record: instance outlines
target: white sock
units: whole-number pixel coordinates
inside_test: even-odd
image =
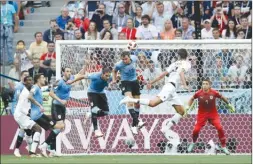
[[[40,133],[39,132],[35,132],[33,137],[33,141],[31,147],[31,152],[35,153],[36,151],[36,149],[40,139]]]
[[[26,140],[27,144],[32,144],[33,140],[32,135],[31,136],[27,136]]]
[[[171,118],[171,119],[167,125],[169,129],[170,128],[175,124],[177,124],[182,117],[183,116],[177,113]]]
[[[149,105],[150,101],[149,99],[139,99],[139,103],[143,105]],[[138,102],[137,100],[136,104]]]

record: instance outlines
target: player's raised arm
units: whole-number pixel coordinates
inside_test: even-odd
[[[157,82],[164,78],[165,76],[169,74],[167,71],[164,71],[162,74],[147,84],[150,85],[152,85]],[[152,86],[150,86],[150,87],[151,87]]]

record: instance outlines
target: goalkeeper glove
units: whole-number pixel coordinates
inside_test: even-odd
[[[227,104],[227,107],[231,113],[234,113],[235,111],[235,109],[233,105],[231,104]]]

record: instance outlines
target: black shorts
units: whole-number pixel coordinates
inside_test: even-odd
[[[48,131],[46,130],[53,129],[54,125],[55,127],[56,122],[52,120],[52,119],[47,116],[43,114],[39,119],[35,121],[35,122],[45,130]]]
[[[56,104],[52,104],[51,113],[52,119],[55,121],[65,120],[66,112],[66,107],[64,105]]]
[[[121,84],[122,95],[126,94],[124,93],[127,92],[131,92],[132,94],[132,96],[139,96],[140,94],[140,85],[138,81],[137,80],[135,81],[122,81]]]
[[[108,111],[109,113],[109,108],[106,95],[103,93],[99,94],[101,93],[88,93],[88,98],[91,106],[92,107],[90,108],[97,107],[102,110],[104,111]]]

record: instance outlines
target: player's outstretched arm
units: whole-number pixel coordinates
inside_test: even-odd
[[[149,84],[152,85],[157,82],[164,78],[165,76],[169,74],[167,71],[164,71],[162,74],[150,82]]]
[[[233,113],[235,112],[235,109],[233,105],[229,103],[229,102],[226,97],[222,96],[219,98],[226,103],[226,106],[232,114]]]
[[[75,79],[74,80],[70,80],[66,83],[70,85],[74,83],[83,79],[88,79],[88,76],[87,75],[77,74],[76,76],[75,74]]]

